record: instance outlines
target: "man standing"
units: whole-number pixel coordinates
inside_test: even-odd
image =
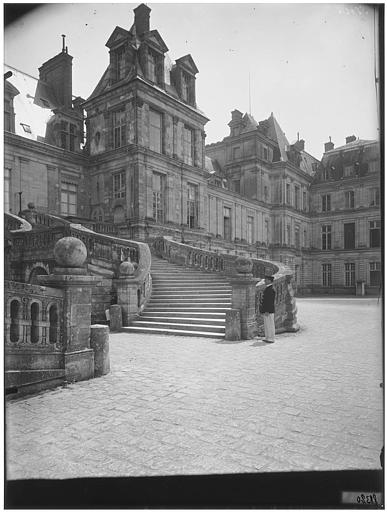
[[[264,323],[265,338],[263,341],[270,343],[274,343],[275,339],[275,323],[274,319],[275,305],[275,292],[273,288],[274,276],[265,276],[264,280],[265,280],[266,287],[263,293],[262,301],[260,307],[260,313],[263,313]]]

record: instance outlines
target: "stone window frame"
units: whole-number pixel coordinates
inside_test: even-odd
[[[378,187],[373,187],[369,189],[370,201],[369,207],[370,206],[380,206],[380,188]]]
[[[344,192],[344,200],[345,208],[350,209],[356,208],[355,207],[355,191],[353,190],[349,190]]]
[[[254,242],[254,215],[247,215],[246,222],[246,237],[247,241],[249,244],[253,244]],[[250,220],[251,218],[251,222]]]
[[[379,261],[370,261],[369,264],[369,280],[370,286],[380,286],[381,280],[381,262]]]
[[[125,170],[118,170],[120,171],[113,172],[112,175],[112,189],[113,199],[122,199],[126,197],[126,174]]]
[[[321,266],[321,270],[322,286],[325,287],[331,287],[332,285],[332,264],[330,263],[322,263]]]
[[[75,153],[76,140],[77,134],[77,128],[75,124],[67,120],[62,119],[60,123],[61,128],[60,130],[61,148]]]
[[[325,224],[321,226],[321,246],[322,250],[331,250],[332,246],[332,226],[329,224]]]
[[[183,129],[183,158],[184,162],[188,165],[195,166],[195,129],[188,124],[184,124]],[[191,134],[191,139],[189,142],[186,137],[187,132]],[[190,151],[187,152],[188,147],[190,147]]]
[[[191,229],[197,228],[199,223],[199,184],[191,182],[187,182],[187,226]],[[194,193],[194,197],[191,197],[189,193],[193,191]]]
[[[112,133],[112,145],[113,149],[118,149],[122,147],[126,146],[126,137],[127,123],[125,106],[121,105],[120,107],[112,109],[110,112],[111,119]],[[120,117],[118,118],[119,113]]]
[[[324,212],[331,211],[331,194],[329,193],[327,194],[322,194],[321,197],[321,211]]]
[[[356,223],[354,222],[344,222],[343,225],[343,233],[344,249],[355,249],[356,243]],[[346,226],[351,226],[351,235],[353,232],[353,237],[350,236],[349,228],[346,228]]]
[[[345,262],[344,267],[344,283],[345,287],[353,287],[355,286],[356,266],[354,262]]]
[[[61,177],[60,194],[60,210],[61,214],[69,216],[73,215],[77,215],[78,197],[78,184],[71,180],[65,177]],[[75,198],[75,202],[70,202],[70,198]],[[66,196],[66,201],[63,201],[64,193]]]
[[[12,183],[11,179],[12,175],[12,168],[5,166],[4,168],[3,189],[3,190],[4,212],[7,213],[11,211],[11,187]]]
[[[152,171],[152,212],[153,219],[157,222],[165,223],[166,215],[166,185],[167,175],[164,173],[156,171]],[[155,189],[155,180],[156,176],[160,181],[160,185],[159,189]]]
[[[114,77],[113,79],[114,83],[121,81],[125,78],[125,63],[126,51],[125,44],[119,46],[113,50],[113,67]]]
[[[147,45],[146,57],[147,67],[146,75],[148,80],[155,84],[160,86],[163,85],[164,79],[163,63],[164,59],[164,54],[152,46]]]
[[[156,108],[149,104],[149,149],[160,154],[164,154],[164,140],[165,128],[164,123],[165,113],[160,110]],[[156,129],[157,127],[151,124],[151,115],[154,114],[159,116],[160,122],[160,151],[155,147],[151,147],[151,133],[153,133],[152,128]]]
[[[369,244],[370,248],[380,248],[381,246],[381,224],[380,220],[376,219],[369,221]]]

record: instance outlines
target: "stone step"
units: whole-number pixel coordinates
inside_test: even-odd
[[[206,291],[224,293],[231,294],[232,292],[231,288],[226,287],[222,288],[218,287],[213,287],[208,285],[206,286],[182,286],[184,285],[178,286],[173,286],[173,288],[169,285],[170,286],[165,285],[161,286],[157,284],[153,283],[152,286],[152,290],[157,292],[170,291],[172,290],[177,292],[184,291],[189,291],[191,293],[195,292],[202,293]]]
[[[191,316],[173,316],[169,315],[163,316],[147,314],[146,315],[142,314],[138,320],[134,321],[131,325],[135,325],[137,321],[146,322],[166,323],[171,322],[171,324],[178,322],[193,324],[201,324],[219,326],[219,325],[224,327],[225,323],[225,316],[222,318],[214,318],[211,316],[204,317],[202,316],[195,317]]]
[[[169,312],[189,311],[190,313],[195,311],[198,312],[206,312],[210,313],[217,312],[224,312],[231,309],[231,304],[222,305],[216,304],[215,306],[209,307],[209,304],[200,305],[196,304],[198,303],[181,305],[181,304],[170,305],[163,303],[159,303],[155,304],[149,304],[144,311],[154,312],[155,310]]]
[[[187,316],[187,312],[185,308],[180,311],[176,310],[155,310],[149,311],[146,309],[141,313],[141,317],[152,317],[155,315],[159,318],[164,317],[179,318]],[[226,312],[224,311],[218,312],[214,311],[209,313],[207,308],[200,311],[195,311],[191,309],[189,311],[189,318],[194,319],[200,319],[211,318],[215,321],[220,320],[225,321]]]
[[[165,326],[159,322],[146,321],[136,320],[131,323],[131,326],[135,327],[158,328],[164,328],[181,330],[200,331],[205,330],[209,332],[215,332],[220,334],[225,333],[225,326],[214,326],[210,324],[199,324],[176,322],[170,322]]]
[[[197,337],[207,337],[211,338],[220,339],[224,338],[224,335],[217,333],[210,332],[205,330],[201,331],[196,331],[179,329],[163,328],[151,328],[130,326],[123,328],[123,332],[133,332],[155,334],[166,334],[182,336]]]
[[[206,299],[200,298],[200,300],[194,298],[190,298],[180,299],[179,298],[173,299],[161,299],[153,298],[147,303],[150,305],[154,305],[161,304],[165,306],[169,305],[170,306],[178,305],[179,304],[183,306],[187,306],[191,305],[202,306],[210,305],[217,306],[225,306],[223,307],[230,306],[231,308],[231,301],[226,301],[222,299],[218,301],[214,301],[214,299],[210,298]]]
[[[168,298],[175,299],[183,299],[190,298],[194,299],[196,295],[199,299],[206,299],[210,298],[215,299],[231,299],[231,293],[224,293],[208,290],[202,293],[196,291],[188,292],[190,293],[185,293],[177,291],[167,291],[169,292],[156,291],[152,294],[152,298],[159,299],[164,299]]]
[[[227,280],[222,280],[217,277],[197,276],[180,276],[173,274],[167,277],[163,275],[164,276],[155,276],[152,272],[151,274],[153,280],[159,282],[163,283],[178,282],[188,282],[195,283],[193,282],[208,283],[214,283],[226,285],[231,286]]]

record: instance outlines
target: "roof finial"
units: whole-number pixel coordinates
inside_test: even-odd
[[[64,34],[61,35],[62,39],[62,53],[65,53],[66,49],[65,42],[66,35]]]
[[[331,142],[331,136],[329,136],[329,142]]]
[[[297,141],[299,141],[299,132],[297,132]]]

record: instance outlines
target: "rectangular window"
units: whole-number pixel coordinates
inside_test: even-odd
[[[4,212],[7,212],[6,213],[10,211],[10,190],[11,170],[8,168],[4,168]]]
[[[268,202],[269,199],[268,188],[267,186],[264,186],[264,202]]]
[[[61,148],[75,152],[76,131],[76,127],[74,124],[61,120]]]
[[[121,172],[113,175],[113,197],[116,198],[124,198],[126,195],[126,187],[125,172]]]
[[[347,249],[351,249],[355,248],[355,223],[347,223],[345,224],[344,225],[344,248]]]
[[[331,248],[331,225],[324,225],[323,224],[321,234],[322,232],[322,250],[330,250]]]
[[[73,184],[65,182],[61,182],[61,214],[66,215],[76,215],[77,211],[77,186]]]
[[[264,146],[263,147],[263,159],[267,161],[268,161],[269,157],[268,156],[268,147]]]
[[[380,262],[371,262],[369,263],[370,281],[370,285],[373,286],[380,286],[381,282],[381,266]]]
[[[247,216],[247,242],[250,244],[252,244],[254,240],[254,235],[253,237],[254,231],[254,226],[253,217],[251,216]]]
[[[162,55],[148,48],[148,79],[153,82],[157,84],[162,83]]]
[[[291,204],[291,199],[290,184],[286,184],[286,204]]]
[[[234,147],[232,151],[233,151],[233,160],[241,158],[241,150],[239,146],[235,147]]]
[[[303,211],[306,211],[307,209],[307,196],[306,191],[303,191]]]
[[[162,153],[162,136],[163,118],[162,114],[154,110],[150,109],[149,114],[149,144],[149,148],[153,151],[160,153]]]
[[[331,198],[330,194],[326,194],[321,196],[322,200],[322,211],[330,211],[331,209]]]
[[[189,228],[196,228],[198,225],[198,185],[188,183],[187,198],[187,224]]]
[[[115,80],[118,81],[123,79],[125,75],[124,76],[125,68],[125,52],[124,47],[120,47],[114,52],[115,56]]]
[[[224,207],[224,239],[227,240],[231,240],[232,233],[231,226],[231,209],[227,207]]]
[[[164,201],[165,203],[165,175],[157,173],[153,173],[152,179],[153,199],[153,218],[158,222],[164,222],[165,212]]]
[[[286,243],[289,247],[291,243],[291,229],[289,224],[288,223],[286,230]]]
[[[296,248],[300,248],[300,230],[299,226],[296,226],[295,229],[295,246]]]
[[[299,209],[300,207],[300,188],[297,186],[296,185],[294,189],[295,197],[295,205],[294,205],[296,209]]]
[[[355,286],[355,263],[345,263],[345,286],[347,287],[351,287]]]
[[[181,94],[183,101],[184,101],[190,104],[194,104],[194,81],[193,77],[186,73],[187,72],[182,71],[181,86]]]
[[[371,188],[370,191],[370,206],[379,206],[380,204],[380,192],[379,188]]]
[[[325,287],[331,287],[332,285],[332,281],[331,264],[322,264],[322,285]]]
[[[380,221],[372,221],[368,224],[370,225],[370,246],[371,248],[375,248],[380,247]]]
[[[344,166],[344,172],[343,170],[344,177],[349,177],[353,175],[354,173],[354,169],[352,165],[348,165]]]
[[[354,208],[354,198],[355,196],[354,191],[346,191],[345,194],[345,208]]]
[[[126,122],[124,109],[119,111],[113,112],[113,140],[114,148],[119,148],[124,146],[126,141]]]
[[[12,131],[11,114],[11,105],[9,101],[8,100],[4,100],[4,129],[7,131]]]
[[[184,141],[184,162],[190,165],[194,165],[194,131],[191,127],[184,126],[183,132],[184,132],[183,136],[184,138],[183,143]]]

